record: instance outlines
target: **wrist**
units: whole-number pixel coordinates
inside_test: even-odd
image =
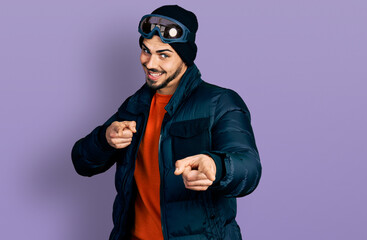
[[[223,160],[222,159],[220,156],[214,153],[210,152],[206,152],[202,154],[204,154],[208,156],[213,160],[216,167],[215,180],[213,183],[213,185],[217,184],[224,176]]]

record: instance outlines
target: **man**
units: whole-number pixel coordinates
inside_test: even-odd
[[[230,240],[241,239],[240,230],[235,220],[236,212],[236,198],[249,194],[257,187],[261,174],[261,166],[250,122],[249,112],[243,101],[234,91],[218,87],[202,81],[199,70],[194,63],[197,50],[195,36],[198,26],[196,17],[193,13],[175,5],[161,7],[143,17],[139,24],[141,53],[140,58],[146,77],[146,83],[135,94],[128,98],[108,121],[95,129],[87,136],[76,143],[73,148],[72,157],[76,171],[83,176],[91,176],[105,171],[116,163],[117,169],[115,182],[117,193],[113,209],[114,227],[109,239],[226,239]]]

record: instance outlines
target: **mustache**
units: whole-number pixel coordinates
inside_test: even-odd
[[[143,65],[148,71],[152,72],[156,72],[165,73],[165,71],[160,71],[157,69],[153,68],[149,68],[145,65],[147,64],[143,64]]]

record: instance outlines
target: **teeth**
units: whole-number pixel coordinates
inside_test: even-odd
[[[153,77],[157,77],[163,74],[161,73],[154,73],[150,72],[149,74],[153,76]]]

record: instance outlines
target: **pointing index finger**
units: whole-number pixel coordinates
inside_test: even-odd
[[[134,121],[129,121],[131,122],[127,122],[127,127],[134,133],[138,132],[136,130],[136,122]]]
[[[175,175],[179,175],[182,174],[187,166],[191,166],[190,167],[191,170],[192,157],[186,157],[186,158],[179,160],[176,161],[175,165],[176,169],[174,173]]]

